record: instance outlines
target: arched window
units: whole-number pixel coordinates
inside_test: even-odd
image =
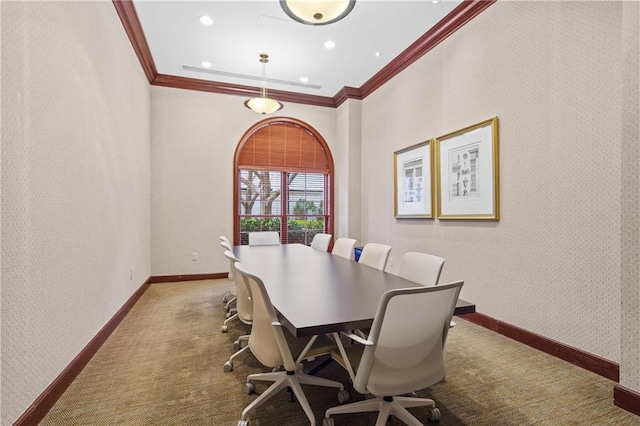
[[[309,244],[316,233],[333,233],[333,160],[327,144],[319,133],[306,123],[292,118],[278,117],[258,122],[243,135],[236,149],[234,164],[234,245],[248,244],[248,233],[255,231],[279,231],[282,243],[296,243]]]

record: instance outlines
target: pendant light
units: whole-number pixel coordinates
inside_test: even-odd
[[[347,16],[351,11],[355,5],[355,0],[280,0],[280,4],[285,13],[293,19],[304,24],[311,25],[324,25],[336,22]]]
[[[260,96],[246,100],[243,105],[255,112],[264,115],[272,113],[283,108],[283,105],[277,100],[267,97],[266,82],[266,65],[268,62],[268,54],[262,53],[260,56],[260,61],[263,65],[263,86],[261,89]]]

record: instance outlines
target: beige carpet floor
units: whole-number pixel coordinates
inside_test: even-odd
[[[237,322],[232,323],[227,334],[220,333],[225,311],[220,299],[230,286],[226,279],[151,285],[136,305],[42,421],[40,425],[236,425],[243,408],[257,396],[244,394],[245,375],[265,370],[249,352],[237,359],[232,373],[224,373],[222,366],[232,351],[231,344],[239,334],[247,334],[248,328]],[[446,349],[447,377],[445,381],[417,394],[435,399],[442,414],[441,425],[640,425],[640,418],[613,405],[612,390],[616,383],[458,318],[457,325],[449,334]],[[289,403],[283,391],[248,417],[250,426],[297,425],[309,424],[298,403]],[[326,409],[336,404],[336,393],[334,389],[307,387],[307,394],[319,425]],[[373,425],[375,414],[335,415],[335,425]],[[318,374],[347,383],[347,375],[334,363]],[[425,409],[410,409],[427,423]],[[352,401],[364,398],[348,387]],[[257,393],[264,391],[266,384],[257,383]],[[395,418],[389,425],[402,424]]]

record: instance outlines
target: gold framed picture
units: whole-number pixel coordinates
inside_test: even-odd
[[[435,157],[437,182],[437,219],[478,219],[499,220],[499,171],[498,138],[498,118],[494,117],[485,121],[442,136],[435,139]]]
[[[433,185],[433,142],[429,140],[394,152],[394,217],[399,218],[434,218]]]

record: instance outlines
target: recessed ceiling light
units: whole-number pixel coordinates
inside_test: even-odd
[[[441,1],[439,0],[432,0],[433,5],[434,4],[437,4]]]
[[[207,61],[201,63],[202,67],[209,68],[213,65],[209,62],[205,62]]]
[[[333,41],[329,40],[324,43],[325,48],[329,49],[333,49],[336,45],[337,44]]]
[[[309,80],[309,78],[307,77],[301,77],[300,80],[302,83],[307,83]]]
[[[373,54],[377,57],[381,56],[381,52],[379,51],[377,51]]]
[[[213,24],[213,20],[211,17],[204,15],[199,17],[199,19],[202,24],[209,26]]]

